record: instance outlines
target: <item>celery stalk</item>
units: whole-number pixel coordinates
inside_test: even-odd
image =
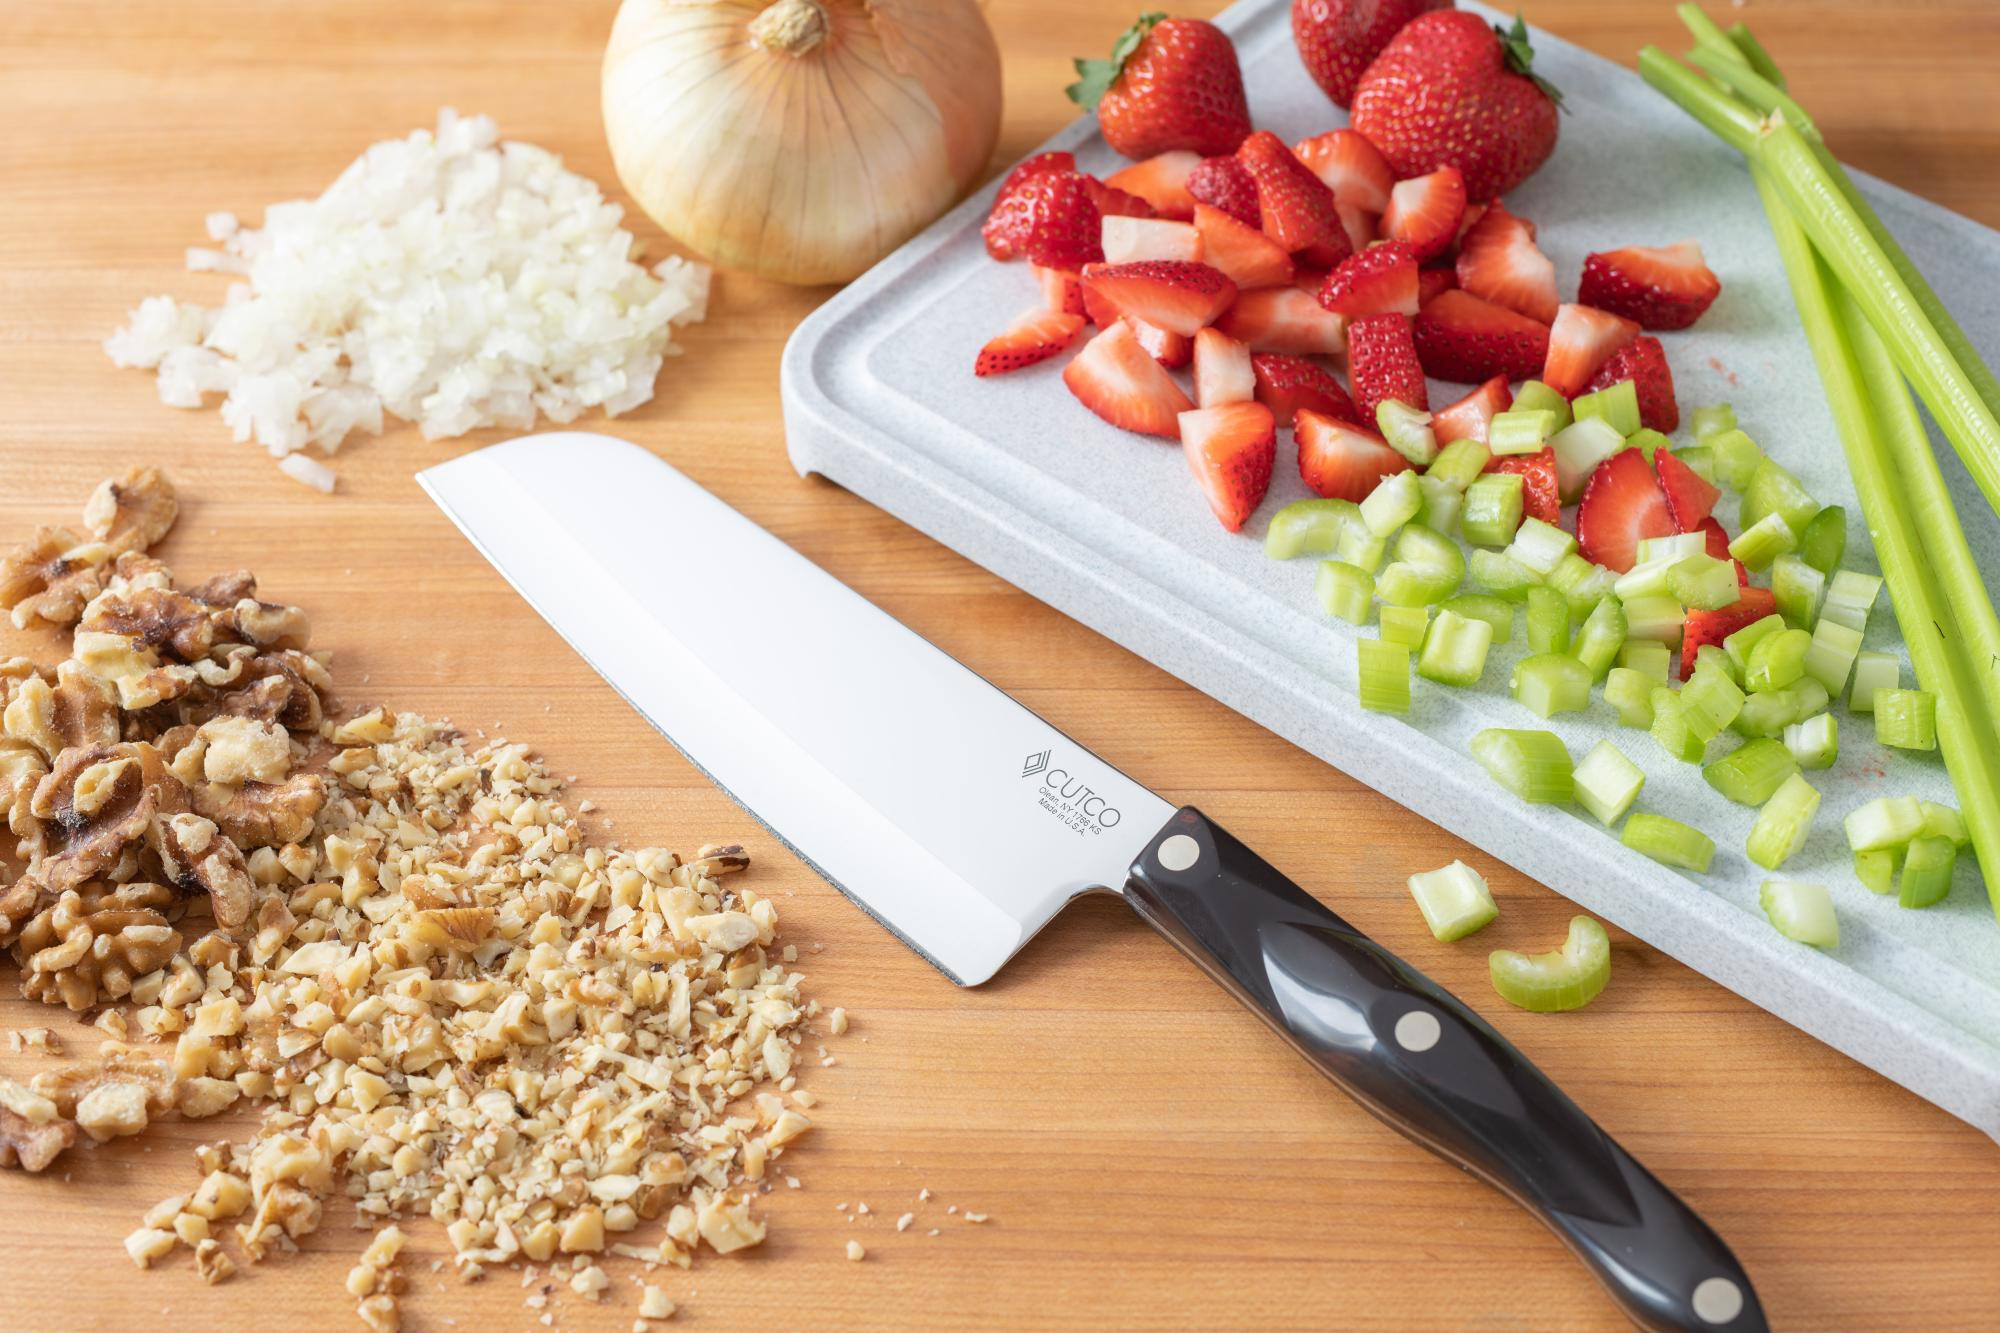
[[[1581,1008],[1603,991],[1611,972],[1611,955],[1608,936],[1601,925],[1588,916],[1573,916],[1565,943],[1560,949],[1532,956],[1499,949],[1489,955],[1490,978],[1495,989],[1506,1001],[1533,1012],[1558,1012]]]

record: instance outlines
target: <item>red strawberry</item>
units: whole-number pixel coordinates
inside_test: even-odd
[[[1116,188],[1094,177],[1085,175],[1086,189],[1104,217],[1120,216],[1136,218],[1150,218],[1155,215],[1149,203],[1141,197]]]
[[[1191,223],[1125,216],[1105,216],[1100,227],[1101,246],[1106,262],[1116,264],[1148,260],[1202,262],[1204,248],[1200,236]]]
[[[1379,215],[1386,210],[1395,179],[1385,159],[1365,137],[1350,129],[1337,129],[1302,141],[1294,146],[1294,155],[1332,190],[1338,203],[1358,209],[1365,213]]]
[[[1720,490],[1702,478],[1667,449],[1658,449],[1654,456],[1655,470],[1677,532],[1686,533],[1703,529],[1721,495]],[[1723,544],[1726,552],[1727,542],[1725,534]]]
[[[982,377],[1008,373],[1059,355],[1075,343],[1084,325],[1083,316],[1037,308],[1026,313],[1005,331],[984,345],[976,359],[975,374]]]
[[[1041,287],[1045,306],[1052,311],[1082,315],[1086,312],[1079,274],[1072,270],[1033,266],[1032,271]]]
[[[1241,292],[1232,306],[1215,322],[1215,328],[1249,345],[1253,350],[1297,354],[1334,354],[1347,346],[1342,318],[1325,310],[1311,293],[1289,286]]]
[[[1427,385],[1414,343],[1410,317],[1395,313],[1368,316],[1353,322],[1348,329],[1348,363],[1350,384],[1362,421],[1373,422],[1379,402],[1393,399],[1423,411],[1428,408]]]
[[[1104,139],[1117,151],[1132,159],[1145,159],[1173,150],[1188,150],[1207,156],[1233,152],[1252,128],[1235,47],[1226,34],[1207,21],[1147,14],[1118,38],[1109,60],[1077,60],[1078,81],[1067,89],[1068,96],[1084,108],[1097,110]]]
[[[1572,398],[1581,393],[1612,354],[1639,334],[1638,325],[1584,305],[1562,304],[1550,329],[1547,361],[1540,378],[1558,392]]]
[[[1392,312],[1415,316],[1418,309],[1418,267],[1412,250],[1401,242],[1391,241],[1370,247],[1348,258],[1329,273],[1317,296],[1327,309],[1351,318]]]
[[[1253,228],[1262,228],[1256,183],[1248,170],[1234,155],[1203,159],[1190,174],[1187,185],[1190,196],[1200,203],[1209,204]]]
[[[1187,366],[1192,358],[1192,339],[1188,336],[1166,330],[1129,316],[1122,316],[1121,320],[1131,326],[1141,345],[1165,368],[1176,369]]]
[[[1506,33],[1470,12],[1444,11],[1420,15],[1403,27],[1361,77],[1353,99],[1352,125],[1381,150],[1399,177],[1416,176],[1450,163],[1462,170],[1470,199],[1483,202],[1506,193],[1538,168],[1553,152],[1558,136],[1557,95],[1531,72],[1532,52],[1526,28],[1519,19]]]
[[[1744,565],[1731,556],[1728,549],[1730,540],[1726,531],[1716,519],[1711,516],[1703,519],[1698,526],[1705,538],[1706,552],[1711,558],[1730,561],[1735,567],[1739,588],[1747,588],[1749,584],[1748,574]],[[1656,464],[1660,455],[1656,452]],[[1670,504],[1673,497],[1669,491]]]
[[[1455,268],[1458,287],[1471,294],[1547,325],[1555,318],[1559,304],[1554,264],[1536,245],[1532,224],[1512,214],[1496,200],[1461,238]]]
[[[1648,329],[1669,330],[1690,327],[1719,295],[1722,284],[1706,265],[1698,242],[1690,240],[1662,248],[1630,247],[1586,256],[1578,297],[1579,302],[1628,318]]]
[[[1456,273],[1451,267],[1425,268],[1419,270],[1419,308],[1430,303],[1432,299],[1443,291],[1456,289],[1457,285]]]
[[[1302,357],[1276,353],[1260,353],[1252,356],[1256,400],[1270,407],[1279,422],[1290,425],[1301,409],[1351,424],[1358,421],[1358,415],[1351,399],[1336,377],[1323,366]]]
[[[1455,166],[1446,166],[1434,172],[1400,181],[1392,188],[1389,206],[1382,218],[1381,229],[1384,237],[1408,243],[1421,264],[1442,253],[1454,243],[1466,208],[1466,191],[1463,177]]]
[[[1178,439],[1178,414],[1194,407],[1182,390],[1142,345],[1130,326],[1118,320],[1091,339],[1064,369],[1063,380],[1074,396],[1104,420],[1126,430]]]
[[[1357,253],[1381,239],[1378,226],[1379,218],[1354,206],[1341,203],[1336,197],[1335,210],[1348,239],[1351,251]]]
[[[1195,400],[1200,407],[1208,408],[1255,400],[1257,383],[1248,346],[1212,328],[1203,328],[1194,337],[1192,347]]]
[[[1180,436],[1191,472],[1202,488],[1217,519],[1230,532],[1238,531],[1267,493],[1275,460],[1275,422],[1270,409],[1252,401],[1184,412],[1179,419]]]
[[[990,255],[1001,260],[1025,257],[1037,265],[1072,269],[1103,259],[1100,237],[1102,215],[1089,187],[1096,183],[1072,171],[1043,168],[1019,183],[1004,187],[982,231]]]
[[[1190,150],[1172,150],[1152,157],[1120,170],[1105,179],[1106,185],[1143,200],[1157,216],[1171,220],[1184,221],[1191,219],[1195,201],[1187,190],[1187,178],[1203,158]]]
[[[1624,449],[1602,462],[1587,481],[1577,513],[1577,535],[1580,552],[1591,561],[1620,573],[1629,571],[1635,562],[1638,542],[1643,538],[1672,535],[1675,530],[1665,496],[1640,449]]]
[[[1284,285],[1292,281],[1294,267],[1290,256],[1256,227],[1246,224],[1222,209],[1203,203],[1196,203],[1194,225],[1203,242],[1203,260],[1230,278],[1240,290]]]
[[[1511,381],[1533,378],[1548,356],[1550,328],[1505,308],[1455,289],[1443,291],[1422,307],[1414,326],[1415,343],[1424,371],[1434,378],[1473,385],[1500,374]]]
[[[1505,375],[1496,375],[1452,404],[1434,413],[1432,424],[1438,442],[1443,445],[1459,439],[1471,439],[1483,443],[1487,440],[1489,424],[1493,416],[1511,407],[1512,395]]]
[[[1288,252],[1305,256],[1306,262],[1328,266],[1336,264],[1349,255],[1352,246],[1336,211],[1333,192],[1293,155],[1292,151],[1271,131],[1257,131],[1244,140],[1236,155],[1256,183],[1262,230]]]
[[[1310,76],[1337,106],[1349,107],[1364,71],[1405,24],[1421,13],[1449,6],[1452,0],[1292,0],[1291,21],[1295,44]]]
[[[982,232],[990,257],[1004,262],[1024,254],[1028,246],[1033,217],[1027,203],[1029,184],[1044,175],[1076,175],[1074,154],[1064,151],[1037,154],[1023,160],[1010,171],[997,193]]]
[[[1411,463],[1375,433],[1304,408],[1297,413],[1294,423],[1301,476],[1306,486],[1321,497],[1362,501],[1372,492],[1383,477],[1411,469]]]
[[[1082,281],[1087,292],[1123,314],[1186,338],[1214,321],[1236,298],[1236,285],[1214,268],[1199,263],[1144,261],[1138,263],[1091,265],[1082,269]]]
[[[1589,389],[1602,389],[1625,380],[1633,381],[1638,400],[1642,426],[1670,435],[1678,428],[1680,417],[1671,374],[1664,350],[1659,340],[1645,334],[1633,339],[1611,355],[1590,381]]]
[[[1517,473],[1524,478],[1524,515],[1558,526],[1561,519],[1561,503],[1559,477],[1554,450],[1550,445],[1536,454],[1495,456],[1491,459],[1484,470],[1488,472]]]
[[[1716,610],[1690,610],[1685,616],[1682,649],[1682,679],[1692,676],[1700,647],[1718,646],[1730,635],[1774,613],[1776,609],[1774,594],[1767,588],[1741,587],[1738,602]]]

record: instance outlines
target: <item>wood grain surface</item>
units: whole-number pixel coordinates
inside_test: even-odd
[[[809,991],[856,1016],[835,1067],[813,1071],[821,1127],[789,1162],[804,1186],[769,1196],[770,1240],[760,1251],[664,1278],[690,1327],[824,1329],[1037,1327],[1495,1329],[1618,1327],[1615,1309],[1550,1236],[1497,1195],[1404,1142],[1346,1101],[1113,901],[1079,903],[988,987],[956,990],[790,857],[634,715],[519,602],[417,491],[411,473],[490,437],[430,445],[405,428],[342,453],[338,496],[309,494],[229,436],[216,415],[162,408],[149,376],[112,369],[98,343],[145,294],[219,298],[223,283],[181,270],[206,214],[315,193],[366,144],[431,122],[441,104],[486,113],[618,192],[598,122],[597,69],[610,0],[3,0],[0,35],[0,540],[70,516],[95,480],[138,459],[170,465],[188,500],[164,553],[187,577],[249,564],[271,595],[308,607],[350,702],[384,700],[536,743],[627,842],[747,841],[756,885],[779,896],[791,939],[818,943]],[[1779,1327],[1944,1330],[2000,1324],[2000,1149],[1968,1127],[1631,939],[1616,937],[1613,985],[1587,1012],[1538,1018],[1499,1004],[1484,979],[1487,948],[1544,946],[1560,936],[1571,905],[832,486],[798,480],[785,461],[777,389],[782,341],[825,294],[721,276],[712,312],[645,408],[616,424],[1051,720],[1169,798],[1197,802],[1373,934],[1470,999],[1734,1243]],[[340,1280],[362,1240],[337,1208],[303,1253],[206,1289],[182,1254],[159,1272],[136,1273],[117,1245],[147,1204],[194,1181],[189,1145],[248,1122],[243,1116],[75,1153],[48,1177],[0,1176],[5,1328],[357,1328]],[[2000,225],[2000,8],[1987,1],[1757,0],[1750,17],[1843,157],[1973,216]],[[990,9],[1007,61],[1008,117],[996,169],[1066,122],[1067,57],[1106,49],[1133,0],[995,0]],[[538,1328],[508,1272],[469,1286],[427,1268],[448,1247],[428,1220],[417,1223],[409,1327]],[[1489,874],[1504,914],[1473,946],[1437,946],[1408,902],[1403,877],[1459,856]],[[1665,0],[1540,0],[1532,20],[1625,62],[1646,40],[1684,46]],[[624,1267],[602,1308],[561,1293],[558,1327],[627,1330],[637,1299]],[[53,1024],[74,1053],[96,1036],[70,1016],[19,1000],[6,980],[0,1023]],[[871,1205],[858,1224],[835,1210],[841,1201]],[[947,1204],[992,1215],[969,1226]]]

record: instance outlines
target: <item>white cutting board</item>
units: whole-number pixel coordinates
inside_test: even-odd
[[[1406,720],[1365,713],[1355,704],[1353,630],[1317,613],[1310,590],[1315,560],[1271,563],[1260,548],[1268,516],[1304,492],[1284,436],[1273,491],[1242,534],[1226,534],[1208,513],[1177,447],[1113,429],[1084,410],[1060,384],[1058,362],[987,382],[970,374],[977,348],[1038,297],[1026,265],[990,262],[977,233],[995,192],[989,185],[830,301],[798,328],[785,353],[782,382],[790,453],[800,472],[826,475],[1038,597],[1682,961],[2000,1139],[2000,932],[1969,854],[1947,903],[1917,912],[1866,892],[1853,877],[1840,821],[1853,807],[1884,793],[1953,800],[1939,759],[1877,747],[1867,718],[1841,714],[1841,763],[1809,778],[1826,797],[1809,842],[1781,874],[1831,885],[1841,920],[1841,946],[1824,954],[1780,938],[1757,907],[1763,873],[1741,850],[1755,812],[1728,802],[1641,732],[1619,727],[1608,703],[1546,723],[1507,697],[1507,681],[1525,636],[1493,651],[1481,686],[1460,691],[1417,680]],[[1588,251],[1698,237],[1725,292],[1693,332],[1664,335],[1682,409],[1728,399],[1744,427],[1824,501],[1848,506],[1848,566],[1878,573],[1842,454],[1761,208],[1740,160],[1627,70],[1538,31],[1536,69],[1563,90],[1569,110],[1554,159],[1506,201],[1534,221],[1569,293]],[[1583,812],[1523,805],[1499,791],[1467,757],[1468,738],[1485,726],[1551,727],[1578,757],[1608,736],[1649,774],[1639,805],[1709,831],[1720,848],[1710,874],[1689,877],[1635,854]],[[2000,358],[2000,234],[1865,176],[1862,187],[1981,347]],[[1217,20],[1237,41],[1255,121],[1291,141],[1346,122],[1308,79],[1292,46],[1286,0],[1245,0]],[[1941,462],[1988,584],[2000,587],[2000,523],[1942,443]],[[1105,174],[1122,164],[1085,117],[1043,146],[1074,150],[1084,170]],[[1867,647],[1904,654],[1885,596],[1870,624]],[[1432,384],[1434,407],[1465,388]],[[1719,512],[1735,531],[1733,498]]]

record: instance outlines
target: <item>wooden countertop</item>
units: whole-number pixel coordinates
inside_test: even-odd
[[[836,1067],[813,1071],[822,1125],[790,1162],[804,1188],[769,1196],[770,1242],[746,1259],[708,1259],[663,1279],[691,1326],[752,1328],[1136,1327],[1598,1328],[1619,1326],[1613,1306],[1551,1237],[1503,1199],[1394,1136],[1340,1096],[1113,901],[1079,903],[987,988],[956,990],[791,858],[637,718],[513,596],[419,493],[410,475],[476,441],[429,445],[407,427],[342,454],[338,497],[308,494],[205,413],[162,408],[149,375],[113,370],[97,345],[139,298],[162,290],[215,300],[222,283],[181,271],[206,213],[314,194],[366,144],[431,122],[441,104],[496,114],[505,133],[550,147],[619,196],[597,118],[597,64],[613,5],[539,0],[271,4],[250,0],[10,0],[0,28],[0,541],[71,516],[94,481],[138,459],[169,465],[188,499],[165,554],[186,577],[249,564],[270,594],[308,608],[350,700],[385,700],[535,742],[632,844],[745,840],[795,939],[821,942],[809,989],[856,1016]],[[1485,949],[1558,939],[1570,905],[836,488],[795,477],[783,457],[778,395],[779,347],[823,295],[721,276],[712,312],[645,408],[612,429],[653,449],[1145,783],[1203,806],[1352,918],[1474,1003],[1734,1243],[1779,1327],[1937,1330],[2000,1323],[2000,1148],[1963,1124],[1633,940],[1618,938],[1613,987],[1587,1012],[1540,1018],[1498,1004],[1485,981]],[[362,1242],[337,1209],[300,1254],[206,1289],[185,1258],[140,1275],[118,1248],[146,1205],[195,1181],[187,1147],[245,1121],[169,1125],[103,1150],[75,1152],[49,1177],[0,1176],[0,1248],[10,1274],[5,1325],[30,1329],[178,1324],[228,1329],[358,1327],[339,1281]],[[1843,157],[1975,217],[2000,225],[2000,10],[1982,0],[1891,7],[1859,0],[1762,0],[1748,13]],[[1069,55],[1101,52],[1137,7],[1133,0],[1005,0],[990,7],[1007,61],[1006,162],[1064,123]],[[435,1223],[416,1224],[410,1327],[531,1328],[511,1273],[467,1287],[425,1265],[448,1249]],[[1504,913],[1475,949],[1436,946],[1408,904],[1403,877],[1460,855],[1489,873]],[[1665,0],[1540,0],[1534,21],[1625,62],[1646,40],[1685,46]],[[635,1299],[620,1268],[613,1302],[559,1301],[559,1327],[627,1330]],[[54,1025],[73,1053],[95,1038],[70,1016],[17,999],[8,980],[0,1023]],[[892,1229],[923,1187],[934,1193],[909,1233]],[[982,1228],[945,1213],[949,1203],[991,1214]],[[872,1220],[846,1222],[840,1201],[868,1201]],[[864,1264],[842,1258],[850,1236],[869,1246]]]

